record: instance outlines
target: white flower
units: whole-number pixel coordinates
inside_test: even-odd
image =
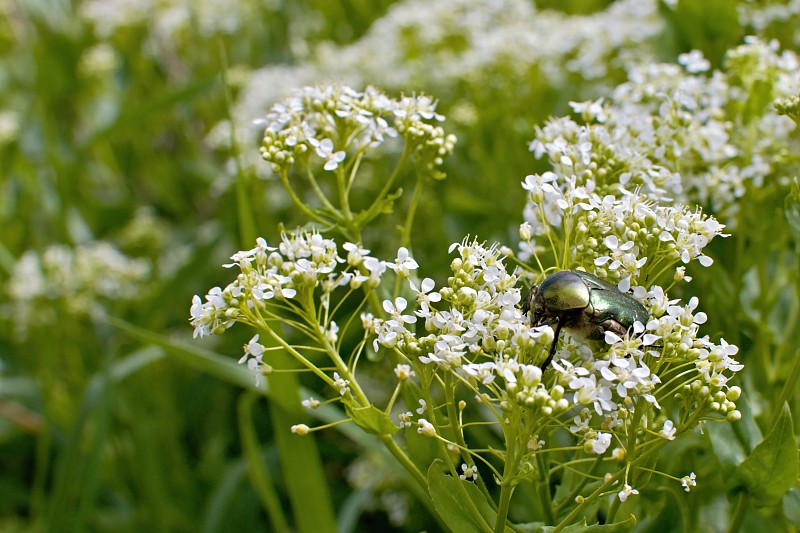
[[[415,270],[419,266],[415,260],[410,257],[408,249],[404,247],[398,248],[398,254],[394,263],[387,263],[387,266],[392,269],[396,273],[407,278],[410,270]]]
[[[348,252],[347,259],[347,263],[352,266],[357,266],[361,264],[370,252],[370,250],[362,248],[358,245],[350,242],[343,243],[343,248]]]
[[[303,399],[301,403],[305,408],[312,409],[316,409],[321,403],[320,401],[315,399],[312,397],[309,398],[304,400]]]
[[[404,364],[399,364],[395,367],[394,372],[398,380],[402,382],[410,379],[410,377],[415,375],[414,371],[411,369],[410,365]]]
[[[338,166],[345,158],[345,152],[341,151],[333,152],[333,143],[331,139],[326,138],[320,141],[311,137],[308,141],[315,149],[317,155],[325,160],[324,170],[329,171],[335,170]]]
[[[611,443],[611,434],[607,433],[598,433],[598,434],[592,445],[592,450],[594,454],[600,455],[604,454],[610,445]]]
[[[704,72],[710,69],[710,63],[703,55],[701,51],[697,50],[692,50],[691,52],[678,55],[678,63],[684,66],[689,73],[699,73]]]
[[[249,370],[255,374],[255,382],[258,387],[260,381],[260,376],[271,372],[272,367],[264,363],[262,359],[265,350],[264,346],[258,343],[259,336],[257,333],[248,343],[243,346],[244,354],[238,361],[239,364],[246,364]]]
[[[676,430],[677,430],[674,426],[673,422],[670,420],[665,420],[660,436],[668,440],[675,440]]]
[[[625,502],[630,495],[635,495],[640,494],[638,490],[634,489],[626,483],[623,487],[623,490],[619,492],[618,496],[621,502]]]
[[[539,439],[538,435],[533,435],[531,439],[528,441],[527,446],[531,451],[536,451],[544,447],[546,441]]]
[[[345,395],[349,390],[349,385],[350,381],[345,379],[341,378],[338,372],[334,372],[333,377],[334,381],[333,385],[338,391],[340,395]]]
[[[292,433],[294,433],[298,435],[303,436],[307,435],[309,433],[310,429],[306,424],[296,424],[298,425],[293,425],[291,428]]]
[[[398,417],[400,421],[400,427],[411,427],[413,422],[413,413],[408,411],[399,414]]]
[[[694,472],[691,472],[690,474],[681,478],[681,483],[684,488],[685,492],[690,492],[691,488],[692,487],[696,486],[696,476]]]
[[[417,293],[417,300],[420,305],[427,304],[431,302],[435,303],[441,301],[441,295],[437,292],[431,292],[435,286],[435,283],[433,279],[426,277],[421,282],[419,289],[416,286],[410,279],[409,283],[412,290]]]
[[[461,480],[470,480],[474,481],[478,476],[478,472],[476,467],[474,466],[469,467],[467,464],[463,463],[461,466],[463,473],[459,476]]]
[[[425,412],[427,405],[426,401],[423,399],[419,399],[419,403],[420,407],[416,409],[417,414],[422,414]]]
[[[417,426],[418,426],[417,430],[419,434],[430,437],[436,437],[436,430],[434,426],[424,418],[422,418],[417,421]]]
[[[391,315],[392,319],[388,323],[394,327],[404,327],[403,325],[417,322],[417,317],[412,315],[403,315],[402,312],[406,309],[408,304],[406,300],[401,297],[397,297],[394,301],[386,300],[383,303],[384,310]]]

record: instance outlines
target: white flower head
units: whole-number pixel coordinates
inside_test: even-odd
[[[639,491],[633,488],[627,483],[623,485],[623,489],[619,492],[618,496],[621,502],[625,502],[629,496],[634,495],[638,495]]]
[[[469,466],[464,463],[461,466],[463,473],[459,476],[461,480],[468,480],[473,481],[477,479],[478,475],[477,467],[473,466]]]
[[[696,476],[694,472],[691,472],[690,474],[681,478],[681,483],[683,487],[686,492],[690,492],[691,488],[692,487],[696,486]]]

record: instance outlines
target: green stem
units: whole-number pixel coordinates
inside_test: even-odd
[[[365,225],[377,216],[382,205],[383,200],[391,188],[394,182],[397,178],[409,155],[411,150],[407,142],[406,143],[401,157],[392,173],[375,199],[372,204],[361,216],[360,225]]]
[[[273,530],[277,533],[287,533],[291,531],[283,511],[281,503],[268,470],[265,466],[262,458],[256,433],[252,420],[252,406],[259,396],[252,392],[242,394],[238,403],[239,432],[241,436],[243,449],[248,465],[248,472],[252,484],[266,511]]]
[[[780,408],[793,397],[797,390],[797,385],[800,378],[800,349],[798,351],[793,359],[792,367],[786,382],[781,392],[778,402],[773,405],[777,407],[774,411],[777,417],[780,412]]]
[[[741,526],[745,516],[748,505],[748,497],[746,491],[740,491],[736,507],[727,531],[727,533],[737,533]]]
[[[469,449],[464,438],[463,432],[456,409],[455,392],[455,385],[452,381],[452,374],[449,373],[445,375],[445,398],[451,430],[453,431],[455,441],[463,451]],[[495,505],[482,477],[479,476],[476,481],[477,486],[479,487],[486,497],[488,502],[494,507]],[[471,467],[476,465],[473,459],[468,453],[461,453],[466,464]]]
[[[574,501],[589,481],[596,471],[603,459],[602,456],[598,456],[594,461],[590,469],[579,484],[575,487],[571,493],[559,503],[554,513],[559,514],[565,506]]]
[[[462,483],[458,482],[456,485],[459,495],[467,510],[484,531],[489,532],[493,530],[487,522],[485,518],[470,497]],[[440,452],[440,456],[448,468],[454,480],[460,481],[457,466],[453,463],[451,455],[442,438],[436,438]],[[430,394],[430,387],[422,387],[422,394],[427,406],[426,413],[431,424],[438,428],[440,427],[433,407],[434,403]]]
[[[333,380],[329,377],[316,366],[304,357],[281,337],[266,325],[262,325],[262,330],[267,333],[269,337],[275,341],[289,353],[294,358],[315,374],[327,384],[332,387],[333,385]]]
[[[379,437],[386,448],[412,476],[419,486],[427,493],[428,485],[426,477],[398,445],[391,436],[386,434]]]
[[[333,213],[337,213],[338,211],[330,202],[325,195],[319,186],[315,178],[307,164],[306,166],[306,176],[313,190],[322,204]]]
[[[313,221],[323,224],[329,224],[329,222],[309,208],[297,195],[291,186],[288,179],[288,170],[281,170],[280,175],[280,179],[293,202],[299,208],[301,212]]]
[[[536,457],[538,466],[540,473],[540,479],[537,485],[537,491],[545,516],[546,521],[549,525],[555,522],[555,514],[554,514],[552,498],[550,492],[549,474],[544,459],[544,454],[537,454]]]
[[[505,482],[501,484],[501,490],[494,530],[495,533],[504,533],[511,497],[515,487],[510,483]]]
[[[231,150],[236,170],[237,181],[236,179],[237,213],[239,224],[239,237],[245,245],[255,242],[257,235],[256,224],[249,191],[251,181],[241,162],[240,146],[236,134],[236,125],[234,121],[232,109],[233,108],[230,87],[227,77],[228,66],[227,57],[222,39],[218,39],[217,42],[225,105],[225,110],[230,126],[230,136]]]
[[[517,449],[516,420],[510,420],[508,424],[502,424],[503,428],[503,432],[506,444],[506,452],[502,479],[500,483],[501,489],[498,505],[497,514],[494,529],[494,533],[502,533],[505,528],[511,499],[516,483],[517,457]]]
[[[418,174],[411,203],[408,209],[404,226],[401,235],[401,246],[411,249],[411,230],[414,220],[417,207],[422,196],[422,193],[424,189],[424,180],[421,174]]]

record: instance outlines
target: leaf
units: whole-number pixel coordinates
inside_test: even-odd
[[[263,379],[258,385],[252,372],[232,359],[188,343],[183,342],[135,325],[118,318],[110,316],[105,318],[107,323],[119,329],[144,342],[151,343],[163,348],[167,354],[184,364],[199,371],[207,373],[221,380],[246,389],[258,391],[262,394],[267,395],[267,386]]]
[[[455,478],[443,471],[444,462],[440,459],[436,459],[430,466],[427,477],[430,494],[437,512],[444,522],[452,531],[460,533],[485,533],[487,524],[493,528],[496,517],[496,513],[480,490],[474,483]],[[465,491],[486,523],[485,525],[468,509],[463,498],[463,491]],[[506,526],[506,531],[511,533],[512,529]]]
[[[756,446],[750,454],[735,470],[730,483],[731,490],[745,490],[755,506],[765,506],[777,504],[796,481],[800,464],[797,448],[793,434],[792,418],[788,405],[784,404],[780,415],[761,443]]]
[[[364,407],[359,407],[350,394],[346,394],[343,398],[342,402],[348,415],[356,425],[368,433],[378,435],[387,435],[396,433],[400,429],[393,424],[388,414],[372,405]]]
[[[800,526],[800,491],[793,488],[783,497],[783,508],[784,514],[791,524],[795,526]]]
[[[793,233],[795,240],[800,244],[800,182],[797,177],[795,177],[790,192],[785,199],[785,214]]]
[[[729,474],[746,458],[746,451],[734,432],[731,424],[707,424],[704,430],[710,441],[715,455],[723,470],[723,474]]]

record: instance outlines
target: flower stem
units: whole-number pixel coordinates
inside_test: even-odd
[[[741,527],[748,505],[748,497],[746,491],[740,491],[737,503],[734,513],[728,528],[727,533],[737,533]]]

